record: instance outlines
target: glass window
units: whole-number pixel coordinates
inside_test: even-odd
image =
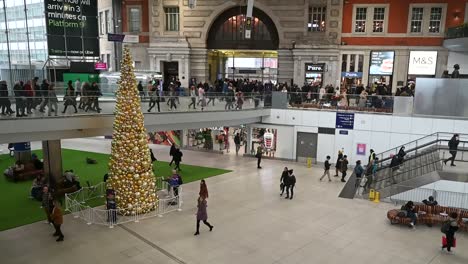
[[[412,8],[411,19],[410,32],[413,33],[421,33],[422,31],[423,18],[424,10],[422,7],[414,7],[416,8]]]
[[[350,65],[349,70],[350,72],[354,72],[355,70],[355,64],[356,56],[355,54],[351,54],[350,57]]]
[[[364,59],[364,55],[358,55],[358,68],[357,72],[363,72],[363,65]]]
[[[442,8],[440,7],[433,7],[432,9],[431,7],[429,26],[429,32],[432,33],[440,33],[441,24],[442,16]]]
[[[129,32],[141,32],[141,11],[140,7],[130,7],[129,10],[129,17],[128,26]]]
[[[114,32],[112,30],[112,21],[111,17],[110,12],[108,9],[107,11],[105,11],[106,28],[106,33],[110,33]]]
[[[99,24],[100,22],[99,31],[102,36],[104,33],[104,24],[105,26],[104,22],[105,23],[103,15],[103,12],[99,12]]]
[[[179,8],[177,7],[166,7],[164,8],[165,14],[165,27],[166,31],[179,31]]]
[[[343,72],[347,72],[347,60],[348,56],[347,54],[343,54],[342,57],[342,64],[341,71]]]
[[[355,21],[355,32],[366,32],[366,28],[367,12],[367,8],[363,7],[365,8],[356,8]]]
[[[309,14],[308,31],[311,32],[324,32],[326,27],[326,7],[309,7]]]
[[[374,8],[373,21],[373,32],[384,32],[385,11],[385,9],[384,7],[380,7],[378,8]]]

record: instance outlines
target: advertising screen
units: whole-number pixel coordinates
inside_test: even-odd
[[[48,53],[52,56],[74,56],[99,57],[98,21],[97,16],[97,0],[45,0],[45,20],[47,35]]]
[[[410,54],[409,65],[408,70],[408,74],[413,75],[435,75],[436,71],[437,59],[437,51],[411,51]]]
[[[393,75],[394,57],[394,51],[372,51],[371,53],[370,64],[370,72],[369,70],[370,75]]]

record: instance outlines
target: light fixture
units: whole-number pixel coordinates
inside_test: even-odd
[[[454,19],[459,19],[460,17],[460,13],[461,12],[457,11],[453,13]]]

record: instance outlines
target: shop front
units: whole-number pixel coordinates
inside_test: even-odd
[[[258,147],[261,146],[263,149],[264,156],[273,158],[275,157],[277,142],[277,130],[270,128],[252,127],[251,148],[251,155],[255,155]]]
[[[370,58],[370,62],[368,83],[371,88],[375,84],[384,84],[391,87],[393,80],[394,65],[395,55],[395,51],[390,51],[371,51]]]
[[[424,78],[435,78],[437,65],[438,53],[437,51],[410,51],[408,67],[408,78],[407,83],[415,82],[417,77]]]
[[[245,147],[247,140],[247,133],[244,125],[240,127],[215,127],[196,129],[191,129],[187,130],[186,135],[186,140],[187,144],[185,147],[189,149],[196,150],[201,150],[219,153],[235,153],[235,148],[234,137],[239,134],[241,143],[241,147],[238,153],[241,155],[245,153]]]
[[[350,90],[362,84],[364,61],[364,54],[346,53],[341,55],[341,80],[340,82],[342,86],[344,86]]]
[[[306,63],[305,66],[305,83],[309,84],[313,86],[318,85],[316,86],[321,86],[323,83],[325,68],[325,63]]]

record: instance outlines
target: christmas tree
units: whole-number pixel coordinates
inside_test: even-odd
[[[108,188],[114,189],[116,193],[116,200],[118,208],[123,215],[134,215],[148,212],[155,209],[157,199],[155,187],[155,181],[152,170],[152,166],[149,149],[147,142],[147,134],[144,124],[144,118],[141,108],[141,104],[131,56],[128,48],[125,48],[121,65],[121,77],[118,83],[118,89],[116,95],[116,104],[113,136],[109,166],[109,183]]]

